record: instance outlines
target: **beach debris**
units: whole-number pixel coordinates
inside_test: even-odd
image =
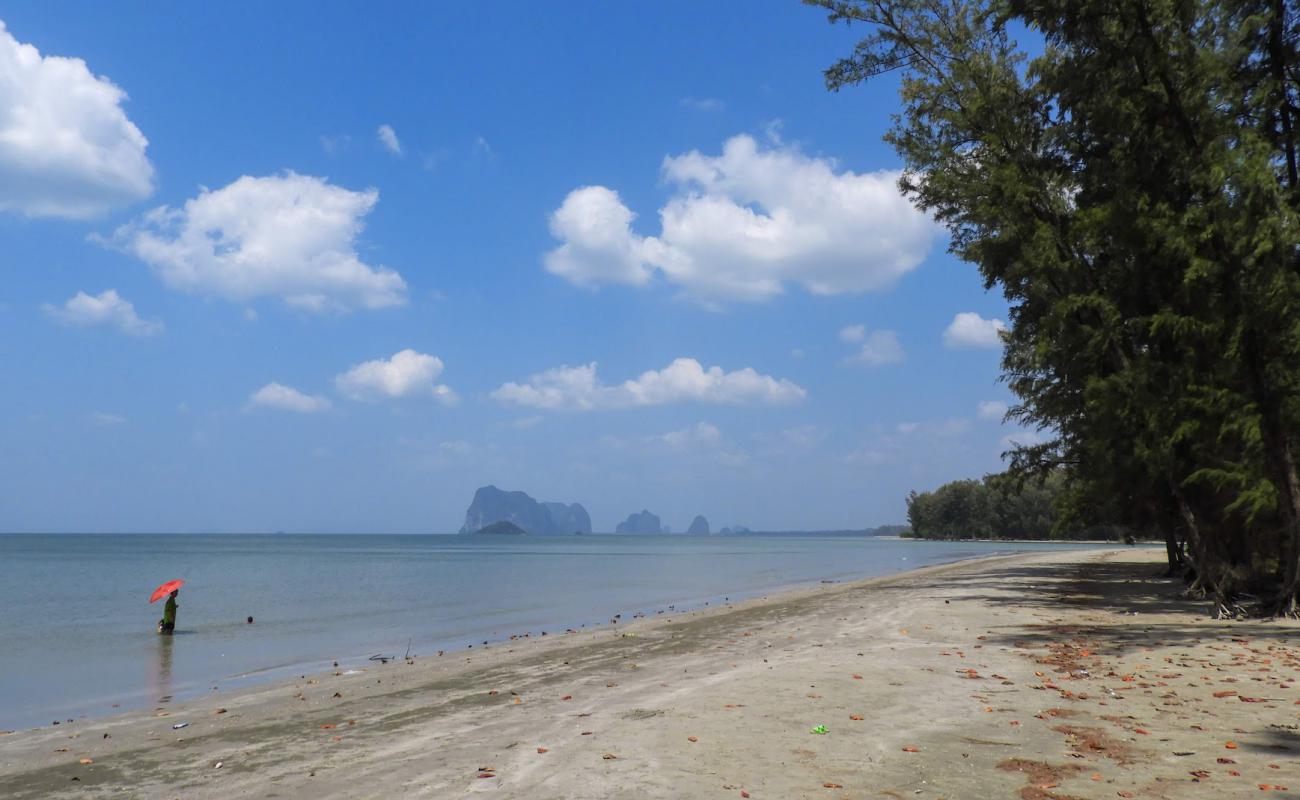
[[[829,733],[828,728],[824,725],[817,725],[810,730],[810,733],[815,734],[823,735]]]
[[[842,784],[831,782],[825,782],[822,784],[823,788],[832,789],[839,789],[844,788]]]
[[[610,753],[605,753],[601,756],[603,760],[617,760],[618,756],[614,754]]]
[[[572,695],[565,695],[560,699],[563,701],[568,701],[572,700]]]
[[[189,726],[189,722],[181,722],[174,724],[171,726],[173,730],[177,730],[182,729]]]
[[[93,759],[87,758],[81,758],[79,761],[80,764],[85,765],[89,765],[94,763]]]
[[[852,721],[863,721],[864,719],[863,715],[854,714],[850,714],[849,719]]]
[[[341,693],[336,691],[333,695],[332,697],[335,699],[339,699],[343,698]]]
[[[699,741],[697,736],[689,736],[688,735],[687,740],[692,743],[696,743]]]
[[[320,725],[320,729],[334,729],[337,725],[333,723],[326,723]]]
[[[742,789],[741,791],[740,789],[740,797],[745,798],[750,798],[750,794],[746,791]]]
[[[214,769],[220,769],[224,766],[224,762],[223,761],[219,761],[214,764]]]
[[[919,752],[919,748],[910,745],[902,747],[902,752],[915,753]]]
[[[536,750],[538,754],[544,754],[550,751],[545,747],[537,747]]]
[[[223,707],[219,707],[213,711],[213,715],[218,715],[227,713],[227,709]]]

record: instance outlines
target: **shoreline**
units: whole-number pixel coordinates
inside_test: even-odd
[[[578,615],[552,609],[525,621],[484,622],[472,629],[432,636],[425,634],[407,651],[407,636],[379,636],[365,641],[350,636],[345,647],[315,645],[310,651],[284,649],[276,659],[248,660],[232,671],[191,671],[169,687],[107,684],[92,696],[50,697],[49,703],[20,705],[6,719],[0,714],[0,730],[23,730],[50,726],[51,719],[63,724],[81,724],[151,706],[162,696],[175,703],[211,697],[218,688],[222,695],[289,680],[307,673],[327,672],[332,663],[352,667],[370,666],[369,657],[378,653],[395,660],[406,652],[431,657],[441,652],[454,653],[531,636],[552,635],[568,630],[592,631],[607,627],[615,617],[625,624],[636,618],[676,614],[759,597],[776,597],[795,590],[863,579],[863,573],[875,578],[898,574],[914,569],[906,556],[897,562],[889,562],[888,571],[874,575],[870,564],[861,569],[835,569],[826,563],[821,571],[759,584],[756,589],[734,586],[690,594],[664,595],[624,604],[616,600],[604,606],[604,614],[593,613],[600,607],[594,605]],[[910,544],[904,539],[903,548],[913,550],[912,563],[951,563],[1027,547],[1044,550],[1070,549],[1070,543],[1009,542],[924,542]],[[189,628],[181,621],[186,645],[192,633],[204,634],[206,628]],[[948,555],[940,561],[945,547],[978,552]],[[899,541],[888,537],[872,537],[864,546],[879,538],[882,544]],[[80,671],[87,682],[94,681],[94,672]],[[1097,547],[1086,542],[1075,547]],[[178,647],[178,651],[189,652],[194,649]],[[237,652],[241,645],[231,642]],[[422,626],[412,626],[418,634]],[[707,537],[712,539],[745,537]]]
[[[459,796],[484,790],[505,797],[696,797],[960,797],[1063,798],[1141,790],[1136,796],[1219,797],[1231,786],[1277,785],[1300,754],[1287,739],[1268,740],[1270,724],[1294,723],[1300,660],[1294,622],[1224,623],[1204,618],[1204,605],[1172,601],[1160,591],[1154,550],[1118,548],[988,556],[857,581],[807,587],[717,607],[591,629],[377,666],[355,674],[313,675],[160,708],[0,736],[0,782],[14,798],[162,793],[184,787],[188,798],[275,793],[281,796]],[[1234,769],[1218,763],[1225,734],[1241,742]],[[1190,674],[1206,656],[1223,662],[1222,673]],[[1269,672],[1245,672],[1265,658]],[[1214,778],[1190,779],[1199,766]],[[820,723],[829,734],[809,734]]]

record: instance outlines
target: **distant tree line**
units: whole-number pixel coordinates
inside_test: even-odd
[[[1062,504],[1067,496],[1066,477],[1062,470],[1038,479],[1024,479],[1008,473],[989,474],[981,480],[960,480],[947,483],[931,491],[909,493],[906,503],[911,537],[925,539],[1007,539],[1026,540],[1133,539],[1128,530],[1114,525],[1087,525],[1062,512]]]
[[[1062,474],[1058,512],[1080,525],[1113,524],[1163,532],[1170,571],[1185,576],[1191,595],[1212,597],[1221,617],[1257,613],[1297,616],[1300,609],[1300,175],[1300,16],[1294,2],[1247,0],[807,0],[865,32],[854,51],[825,72],[830,89],[841,89],[889,72],[899,80],[903,108],[887,138],[906,162],[900,189],[951,232],[950,252],[978,268],[988,288],[999,288],[1011,306],[1002,362],[1005,380],[1019,401],[1010,418],[1044,433],[1045,441],[1012,453],[1013,474]],[[944,500],[980,496],[968,486],[944,492]],[[1011,36],[1038,39],[1031,54]]]

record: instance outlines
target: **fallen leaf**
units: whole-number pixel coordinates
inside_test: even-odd
[[[841,784],[830,782],[825,782],[821,785],[825,788],[831,789],[835,789],[844,788]]]
[[[1212,697],[1218,698],[1222,698],[1234,696],[1238,694],[1236,691],[1228,690],[1223,691],[1214,692]]]
[[[1237,749],[1238,745],[1233,741],[1225,742],[1225,749]]]
[[[92,759],[88,758],[80,758],[80,764],[87,765],[94,763]]]
[[[536,747],[536,752],[540,754],[544,754],[548,752],[548,748],[542,747],[538,747],[537,749]]]
[[[568,701],[572,699],[572,695],[566,695],[561,698],[563,702],[564,701]]]
[[[698,742],[698,738],[694,736],[688,736],[687,739],[690,742],[694,743]]]
[[[619,757],[611,753],[606,753],[602,755],[602,760],[615,760]]]
[[[332,723],[326,723],[319,726],[323,729],[332,729],[336,727],[336,725]]]
[[[1150,735],[1150,731],[1146,729],[1142,728],[1135,728],[1134,733],[1145,735]]]
[[[858,680],[862,680],[863,676],[857,674],[853,674],[855,675],[852,675],[853,679]]]
[[[903,752],[914,753],[920,752],[917,747],[908,745],[910,746],[904,746],[902,749]]]
[[[852,714],[848,717],[853,721],[863,721],[864,717],[862,715]]]
[[[750,794],[746,791],[745,790],[741,790],[739,795],[743,798],[749,798]]]

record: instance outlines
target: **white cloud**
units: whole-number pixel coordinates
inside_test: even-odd
[[[390,359],[377,359],[357,364],[335,378],[335,386],[343,395],[356,400],[367,400],[416,396],[431,396],[447,404],[455,403],[456,394],[448,386],[435,383],[444,368],[443,363],[438,357],[406,349],[394,354]]]
[[[983,401],[978,404],[977,411],[977,415],[980,419],[987,420],[1002,420],[1009,408],[1007,403],[1000,401]]]
[[[490,144],[485,137],[480,135],[475,138],[473,146],[473,150],[475,154],[488,155],[488,156],[492,155],[493,150]]]
[[[1006,324],[1000,319],[984,319],[974,312],[959,312],[954,318],[943,334],[945,346],[955,348],[997,348],[1001,346],[1000,333],[1006,330]]]
[[[807,391],[790,381],[760,374],[750,367],[727,373],[717,366],[706,369],[694,358],[678,358],[664,369],[644,372],[637,378],[615,385],[605,385],[598,381],[595,363],[574,367],[563,366],[531,376],[526,384],[506,383],[491,393],[492,397],[502,402],[537,408],[587,410],[648,406],[684,402],[696,402],[718,404],[788,404],[802,402]]]
[[[94,411],[89,416],[89,420],[96,425],[106,427],[123,425],[127,421],[125,417],[117,414],[98,411]]]
[[[682,106],[688,108],[698,111],[713,112],[725,111],[726,105],[722,100],[714,98],[705,98],[685,97],[680,101]]]
[[[55,319],[66,324],[82,326],[109,325],[127,334],[137,336],[149,336],[163,332],[164,326],[162,322],[140,319],[132,303],[119,296],[115,290],[109,289],[97,295],[89,295],[81,290],[61,306],[46,304],[42,306],[45,313]]]
[[[265,385],[250,395],[247,407],[265,407],[301,413],[312,413],[329,409],[332,405],[326,397],[308,395],[288,386],[273,382]]]
[[[145,155],[148,141],[121,108],[127,94],[105,77],[92,75],[83,59],[43,55],[33,46],[16,41],[0,20],[0,210],[14,210],[33,217],[88,218],[143,199],[153,192],[154,169]]]
[[[842,170],[830,159],[807,157],[796,149],[778,144],[764,150],[751,136],[739,135],[727,141],[720,156],[708,156],[695,151],[663,160],[663,174],[675,192],[659,213],[661,229],[659,236],[641,236],[631,229],[635,216],[614,191],[600,185],[574,189],[550,218],[552,234],[563,243],[545,255],[546,269],[584,287],[608,283],[646,286],[657,274],[703,303],[767,300],[786,291],[787,284],[796,284],[815,294],[836,294],[885,288],[922,261],[938,228],[901,195],[896,185],[898,172],[885,171],[863,174]]]
[[[392,126],[387,124],[381,124],[377,130],[377,138],[390,153],[400,156],[403,152],[401,144]]]
[[[328,184],[324,179],[290,172],[259,178],[244,176],[218,191],[204,190],[179,209],[163,206],[114,232],[112,243],[144,260],[170,288],[242,302],[274,295],[292,306],[313,311],[385,307],[404,303],[406,284],[396,271],[363,263],[356,252],[356,239],[363,227],[363,219],[379,200],[376,189],[356,192]]]
[[[669,449],[678,451],[703,449],[717,447],[722,443],[722,433],[716,426],[706,422],[700,422],[695,427],[673,431],[649,437],[649,442],[661,445]]]
[[[895,332],[891,330],[878,330],[867,334],[862,342],[859,352],[847,359],[851,362],[860,363],[870,366],[879,366],[902,362],[906,356]]]
[[[858,324],[843,327],[838,334],[842,342],[851,343],[861,342],[865,337],[866,333],[866,325]]]

